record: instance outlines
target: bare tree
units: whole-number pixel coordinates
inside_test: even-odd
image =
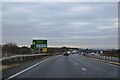
[[[9,43],[7,43],[2,46],[2,51],[3,55],[5,54],[10,55],[14,54],[12,55],[17,54],[19,53],[19,48],[15,43],[11,42]]]

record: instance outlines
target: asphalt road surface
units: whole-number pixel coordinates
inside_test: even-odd
[[[118,78],[118,66],[106,63],[100,62],[101,61],[91,59],[83,56],[81,56],[78,54],[72,54],[69,56],[62,56],[62,55],[54,57],[50,59],[43,62],[39,63],[39,65],[33,67],[26,71],[21,72],[23,73],[17,73],[20,74],[16,76],[14,75],[15,78]]]

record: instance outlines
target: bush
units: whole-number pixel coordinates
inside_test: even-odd
[[[31,50],[30,52],[30,48],[24,46],[22,47],[21,47],[19,51],[21,55],[22,54],[30,54]]]
[[[2,46],[2,53],[3,53],[3,55],[7,53],[8,54],[9,55],[9,54],[18,54],[19,53],[19,47],[14,43],[11,42],[10,43],[7,43]],[[8,54],[8,53],[10,53]]]
[[[115,50],[111,51],[105,51],[103,55],[106,56],[111,56],[120,57],[120,51],[118,50]]]

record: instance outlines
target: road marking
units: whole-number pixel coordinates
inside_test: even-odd
[[[78,63],[75,63],[75,65],[78,65]]]
[[[8,80],[17,76],[27,71],[40,64],[44,63],[44,62],[56,57],[59,57],[61,55],[57,55],[59,56],[52,57],[42,61],[35,64],[19,72],[11,76],[4,80]]]
[[[85,67],[84,69],[83,67],[82,70],[86,71]]]

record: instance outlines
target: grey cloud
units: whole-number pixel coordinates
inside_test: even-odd
[[[14,3],[3,3],[3,10],[2,8],[3,14],[4,12],[2,19],[3,17],[3,42],[7,42],[12,41],[17,43],[21,45],[29,45],[31,44],[31,40],[36,37],[37,38],[43,38],[48,39],[49,45],[50,46],[57,45],[55,46],[59,46],[68,45],[81,47],[79,46],[90,46],[98,48],[102,48],[102,44],[104,47],[105,48],[114,48],[112,47],[117,48],[117,28],[115,24],[116,22],[117,24],[117,3],[100,3],[92,2],[94,3],[89,2],[85,3],[74,3],[76,2],[70,3],[65,2],[63,3],[23,3],[16,3],[12,2]],[[85,6],[90,6],[90,8],[93,8],[90,12],[85,11],[85,8],[82,13],[81,11],[78,12],[70,11],[70,9],[74,9],[76,7],[82,7]],[[114,28],[108,28],[104,29],[106,27],[116,27]],[[86,23],[84,24],[80,24],[78,23]],[[86,7],[86,10],[90,9],[89,8],[87,9]],[[74,25],[71,24],[75,23],[74,24]],[[103,29],[101,29],[102,26]]]

